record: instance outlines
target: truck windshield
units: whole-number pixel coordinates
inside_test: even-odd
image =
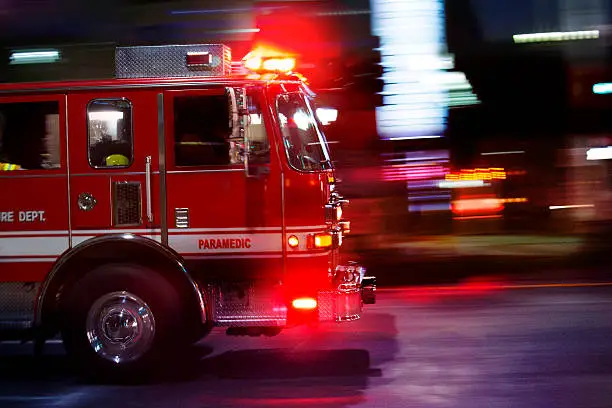
[[[288,93],[279,96],[277,100],[277,111],[285,149],[290,165],[297,170],[304,171],[318,171],[331,168],[331,163],[326,141],[324,136],[317,125],[313,112],[304,95],[299,93]]]

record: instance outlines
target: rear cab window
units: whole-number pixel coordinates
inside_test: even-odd
[[[61,168],[60,109],[60,103],[56,101],[42,101],[0,102],[0,171],[4,172],[15,170],[25,171],[30,170],[52,170]]]

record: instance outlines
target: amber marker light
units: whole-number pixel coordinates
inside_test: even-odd
[[[324,234],[316,234],[314,237],[314,244],[315,248],[327,248],[332,246],[333,245],[333,241],[332,236],[331,234],[326,233]]]

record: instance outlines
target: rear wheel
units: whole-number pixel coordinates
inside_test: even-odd
[[[160,362],[171,357],[183,340],[184,330],[180,298],[175,288],[156,271],[133,265],[104,265],[88,273],[73,286],[62,303],[62,334],[66,349],[81,374],[97,379],[139,380],[155,375]]]

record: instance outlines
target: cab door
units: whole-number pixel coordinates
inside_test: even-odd
[[[134,233],[161,241],[159,209],[159,201],[153,198],[159,196],[159,162],[157,130],[157,104],[156,93],[150,91],[114,90],[110,91],[68,94],[69,157],[70,163],[70,205],[71,241],[72,247],[99,235],[122,233]]]
[[[248,130],[253,138],[252,148],[256,153],[257,176],[247,176],[241,157],[240,147],[231,136],[231,100],[225,86],[205,89],[172,91],[164,92],[164,117],[167,171],[166,175],[168,243],[187,260],[191,271],[206,278],[240,279],[280,277],[282,269],[281,176],[278,158],[272,152],[270,125],[263,88],[255,87],[247,88],[248,112]]]
[[[67,198],[68,194],[65,115],[65,96],[60,94],[0,97],[0,163],[11,164],[12,170],[0,166],[0,329],[17,329],[29,327],[32,322],[38,285],[43,282],[54,263],[69,247]]]

